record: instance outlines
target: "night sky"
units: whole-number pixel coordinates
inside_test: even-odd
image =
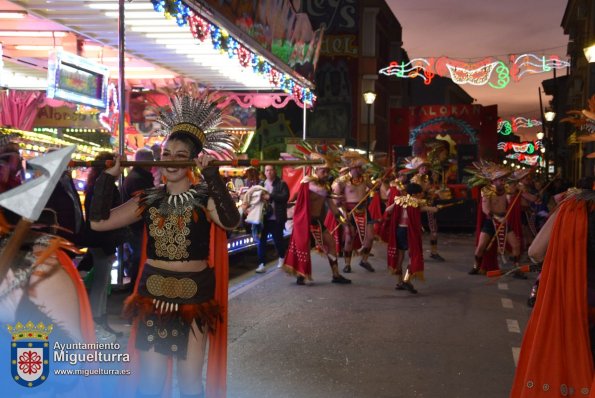
[[[403,28],[403,47],[408,53],[410,58],[445,56],[473,62],[488,56],[496,56],[504,61],[508,59],[508,54],[519,54],[531,52],[541,55],[557,55],[565,60],[568,36],[564,35],[561,23],[567,3],[567,0],[501,0],[497,1],[479,0],[386,0]],[[538,88],[543,80],[553,77],[552,72],[525,76],[519,83],[511,82],[506,88],[498,90],[485,86],[462,85],[461,87],[482,105],[498,104],[500,116],[506,118],[514,116],[539,117],[539,107]],[[566,69],[556,71],[558,76],[566,74]],[[544,100],[544,107],[551,98],[546,96]]]

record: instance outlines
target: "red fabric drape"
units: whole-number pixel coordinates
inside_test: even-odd
[[[302,168],[283,167],[282,172],[282,178],[288,186],[290,194],[289,197],[289,201],[293,201],[296,197],[300,189],[301,183],[304,177],[304,169]]]
[[[397,243],[396,230],[403,211],[407,211],[408,223],[407,237],[408,243],[408,252],[410,260],[408,268],[410,273],[415,277],[423,279],[424,263],[421,230],[421,212],[419,207],[408,206],[406,209],[401,206],[395,205],[390,220],[390,225],[388,234],[387,257],[387,264],[389,269],[393,272],[397,270]]]
[[[295,207],[293,231],[290,240],[287,252],[285,258],[285,266],[286,270],[295,275],[302,276],[310,280],[312,279],[312,266],[310,254],[310,221],[309,198],[309,183],[305,182],[300,185]]]
[[[526,398],[548,396],[562,396],[563,389],[570,395],[570,389],[574,390],[574,396],[586,396],[586,392],[591,387],[591,397],[595,396],[592,385],[594,373],[589,334],[587,294],[587,202],[570,199],[561,206],[553,228],[542,270],[537,300],[523,338],[518,365],[510,397],[515,398]]]
[[[31,130],[39,107],[44,100],[45,94],[38,91],[28,91],[4,90],[0,92],[0,126],[4,126],[27,131]]]
[[[479,264],[481,269],[487,271],[499,270],[497,254],[497,244],[495,241],[485,252],[483,256],[481,264]],[[475,241],[476,247],[479,241],[479,237],[484,220],[487,218],[482,209],[481,200],[480,196],[477,202],[476,234]]]

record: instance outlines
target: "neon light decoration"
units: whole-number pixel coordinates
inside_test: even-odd
[[[497,127],[499,135],[500,134],[506,136],[510,135],[512,132],[512,128],[511,124],[508,120],[504,120],[500,119],[498,122],[498,127]]]
[[[435,75],[451,78],[456,84],[487,85],[495,89],[504,89],[512,80],[517,82],[525,75],[548,72],[554,69],[561,69],[570,65],[568,61],[562,60],[558,55],[543,56],[528,53],[518,56],[512,55],[507,59],[502,60],[494,57],[487,57],[475,63],[469,63],[464,61],[446,57],[430,58],[415,58],[406,63],[393,61],[386,67],[379,70],[380,74],[405,78],[421,77],[425,84],[430,84]]]
[[[223,29],[201,17],[180,0],[151,0],[155,11],[164,14],[165,18],[176,17],[176,23],[181,27],[188,25],[194,38],[202,42],[210,38],[213,48],[227,54],[230,59],[235,59],[242,68],[252,68],[254,73],[263,74],[275,88],[280,89],[295,96],[301,103],[313,104],[317,98],[308,88],[304,87],[294,80],[291,76],[276,69],[262,57],[244,46]]]
[[[518,143],[508,142],[499,142],[497,146],[498,149],[503,151],[508,152],[512,151],[516,153],[531,154],[535,152],[537,146],[538,149],[541,144],[534,143],[529,141],[527,142]]]
[[[534,165],[539,163],[542,161],[542,157],[539,155],[527,155],[519,153],[514,153],[506,155],[506,158],[510,159],[517,160],[522,163],[533,166]]]
[[[402,78],[414,78],[419,76],[424,80],[424,84],[429,85],[435,75],[434,73],[429,70],[430,62],[422,58],[417,58],[405,63],[391,62],[388,67],[382,69],[378,72],[389,76],[396,76]]]
[[[512,73],[513,78],[517,81],[521,79],[524,74],[534,74],[548,72],[554,69],[562,69],[570,66],[570,62],[561,60],[558,56],[554,55],[548,57],[544,56],[539,57],[539,56],[532,54],[523,54],[515,58],[513,54],[510,58],[513,64]]]
[[[450,74],[451,79],[458,84],[469,84],[478,86],[487,84],[490,78],[492,72],[495,67],[498,63],[494,62],[471,70],[449,64],[446,64]]]

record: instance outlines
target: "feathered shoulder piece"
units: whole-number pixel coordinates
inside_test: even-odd
[[[162,126],[157,132],[168,137],[177,134],[183,134],[192,139],[200,151],[204,149],[219,159],[232,159],[239,144],[237,137],[218,127],[222,120],[222,112],[218,107],[217,101],[212,100],[208,93],[197,97],[186,95],[175,95],[170,101],[170,110],[161,112],[156,122]]]
[[[427,201],[423,199],[419,199],[408,194],[406,195],[400,196],[396,196],[394,200],[395,204],[404,208],[411,207],[417,208],[418,207],[422,207],[426,205]]]

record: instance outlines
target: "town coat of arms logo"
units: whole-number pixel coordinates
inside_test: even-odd
[[[53,325],[46,326],[41,322],[36,325],[30,321],[24,325],[19,322],[14,326],[7,326],[9,332],[12,336],[11,341],[11,371],[13,379],[19,384],[26,387],[35,387],[43,383],[47,378],[49,374],[49,362],[50,358],[49,349],[49,335],[53,329]]]

